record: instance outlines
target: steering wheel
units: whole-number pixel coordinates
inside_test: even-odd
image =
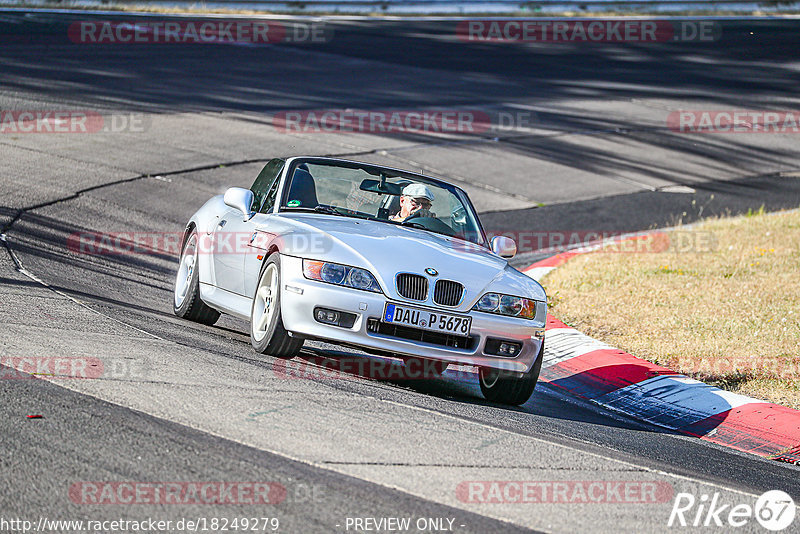
[[[415,211],[417,212],[414,212],[406,218],[403,222],[405,222],[414,219],[422,218],[421,213],[420,215],[419,211]]]
[[[436,217],[422,216],[418,213],[416,213],[411,215],[403,221],[403,224],[412,221],[414,224],[435,232],[444,234],[452,237],[456,235],[456,232],[448,225]]]

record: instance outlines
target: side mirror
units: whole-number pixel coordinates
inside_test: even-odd
[[[249,220],[255,214],[251,210],[254,197],[252,190],[236,187],[232,187],[227,190],[224,195],[224,203],[228,206],[237,209],[243,213],[245,220]]]
[[[513,239],[503,236],[496,236],[491,239],[491,248],[494,253],[503,258],[511,258],[515,256],[517,252],[517,247],[515,242]]]

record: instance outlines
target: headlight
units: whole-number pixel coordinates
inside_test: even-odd
[[[366,291],[381,293],[381,290],[376,279],[369,271],[355,267],[333,263],[303,259],[303,273],[306,278]]]
[[[320,272],[320,280],[333,284],[342,284],[347,274],[347,270],[345,266],[331,263],[323,263]]]
[[[514,296],[495,293],[487,293],[480,298],[473,308],[473,310],[513,317],[519,317],[527,319],[537,319],[544,323],[546,315],[546,303],[530,299]]]
[[[487,293],[482,297],[475,306],[474,309],[490,312],[496,311],[499,306],[500,299],[500,295],[493,293]]]

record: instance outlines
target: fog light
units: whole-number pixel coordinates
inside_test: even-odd
[[[498,354],[511,356],[516,355],[519,349],[519,345],[512,343],[501,343],[498,350]]]
[[[357,318],[356,314],[345,312],[341,312],[324,308],[316,307],[314,310],[313,315],[316,321],[321,323],[344,328],[353,328],[354,325]]]
[[[521,351],[522,347],[522,343],[516,342],[493,338],[488,338],[485,345],[484,352],[486,354],[507,357],[516,357]]]
[[[339,321],[339,313],[335,311],[322,308],[318,308],[315,310],[316,320],[319,322],[327,324],[337,325]]]

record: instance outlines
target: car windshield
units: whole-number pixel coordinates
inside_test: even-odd
[[[314,161],[301,161],[292,166],[291,175],[280,206],[280,211],[315,211],[334,215],[363,218],[417,228],[461,239],[485,246],[486,242],[474,210],[465,193],[454,186],[435,180],[394,170],[364,165]]]

